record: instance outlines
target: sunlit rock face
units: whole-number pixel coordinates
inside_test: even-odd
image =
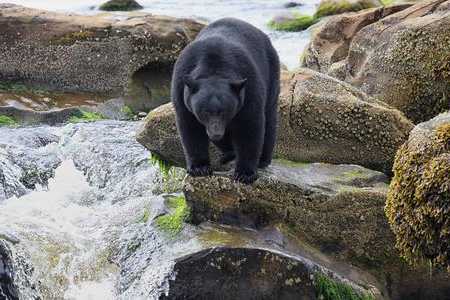
[[[179,19],[140,13],[123,18],[116,18],[111,15],[86,16],[51,12],[7,4],[0,4],[1,13],[0,20],[0,80],[17,81],[57,90],[82,92],[80,91],[114,94],[129,92],[134,96],[144,97],[148,102],[153,96],[159,104],[162,96],[168,102],[167,84],[171,68],[181,50],[194,38],[204,25],[188,19]],[[152,76],[151,80],[142,82],[138,76],[143,72]],[[146,102],[141,98],[141,104]]]

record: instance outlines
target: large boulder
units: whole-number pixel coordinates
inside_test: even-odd
[[[312,30],[312,35],[311,40],[304,52],[302,56],[302,66],[308,68],[324,73],[329,73],[331,66],[335,63],[342,61],[347,57],[351,41],[358,32],[367,25],[374,23],[387,16],[409,7],[412,4],[403,4],[384,7],[380,7],[366,10],[356,13],[351,13],[334,16],[324,20],[321,24]],[[336,77],[340,79],[345,78],[345,71],[343,78]]]
[[[325,75],[306,69],[300,69],[295,75],[284,72],[282,76],[282,90],[279,102],[279,118],[278,139],[274,156],[295,161],[357,164],[386,172],[390,171],[397,148],[404,142],[413,126],[400,112],[368,96],[347,84]],[[138,141],[151,151],[178,166],[184,166],[184,156],[180,140],[176,130],[174,109],[170,103],[158,108],[150,113],[137,137]],[[211,155],[214,167],[218,165],[218,159],[217,150],[211,145]]]
[[[377,7],[384,5],[378,0],[322,0],[319,4],[316,11],[314,17],[319,18],[327,16],[340,14],[348,12],[353,12],[365,9]]]
[[[352,265],[371,274],[378,282],[377,286],[385,299],[447,299],[450,291],[450,276],[444,272],[436,272],[431,275],[427,272],[427,265],[419,265],[410,268],[401,260],[395,248],[394,238],[384,214],[384,207],[388,188],[386,176],[381,173],[353,165],[303,164],[279,161],[260,173],[260,178],[251,186],[239,184],[232,181],[231,172],[217,173],[213,176],[198,178],[188,176],[185,180],[184,192],[188,203],[191,208],[192,222],[196,224],[207,221],[260,229],[280,223],[285,227],[288,235],[296,237],[299,244],[316,250],[327,261],[337,261],[344,265]]]
[[[169,280],[168,295],[162,295],[159,299],[221,299],[225,300],[270,299],[300,299],[304,300],[327,299],[332,295],[341,299],[346,296],[352,299],[363,299],[363,295],[371,299],[370,293],[365,289],[339,277],[335,274],[322,268],[307,260],[301,258],[289,256],[263,249],[247,248],[235,248],[219,247],[201,251],[178,259],[174,267],[175,276]],[[336,286],[341,289],[333,290]]]
[[[417,125],[411,133],[409,139],[398,151],[394,166],[394,177],[391,184],[386,207],[386,213],[392,228],[396,236],[396,244],[402,255],[412,262],[425,259],[435,266],[447,268],[450,272],[450,142],[450,111],[438,116],[427,122]]]
[[[418,3],[409,8],[380,20],[361,29],[352,40],[347,59],[346,73],[346,81],[358,87],[368,94],[402,111],[415,123],[425,121],[450,108],[450,1],[438,0],[432,0]]]
[[[323,74],[306,69],[301,69],[291,79],[287,88],[283,89],[280,98],[280,117],[276,153],[278,157],[296,161],[356,164],[385,172],[390,172],[396,150],[406,139],[413,126],[400,112],[368,96],[354,87]]]
[[[146,98],[145,101],[139,99],[142,105],[148,104],[152,108],[151,101],[168,102],[171,68],[181,50],[194,38],[204,25],[187,19],[179,19],[142,13],[129,14],[124,18],[117,18],[107,13],[94,16],[81,16],[73,14],[56,13],[22,7],[10,4],[0,4],[0,81],[17,81],[46,88],[67,91],[83,91],[113,94],[122,94],[126,92],[138,98]]]

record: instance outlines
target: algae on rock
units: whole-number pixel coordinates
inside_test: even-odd
[[[396,236],[396,246],[408,261],[415,262],[423,260],[431,262],[433,266],[450,269],[450,135],[450,113],[444,113],[427,122],[419,124],[411,133],[409,140],[400,148],[397,154],[394,166],[394,177],[391,183],[386,206],[386,213],[392,229]]]

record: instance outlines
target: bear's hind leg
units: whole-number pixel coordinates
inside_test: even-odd
[[[276,109],[271,108],[266,114],[265,129],[264,143],[262,153],[259,162],[259,168],[265,168],[271,164],[276,140],[277,113]]]

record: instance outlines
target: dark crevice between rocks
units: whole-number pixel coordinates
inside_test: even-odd
[[[127,97],[125,97],[125,105],[129,107],[134,111],[142,111],[147,112],[157,107],[170,101],[170,93],[171,79],[173,66],[169,64],[152,62],[143,66],[133,73],[130,79],[127,91]]]

